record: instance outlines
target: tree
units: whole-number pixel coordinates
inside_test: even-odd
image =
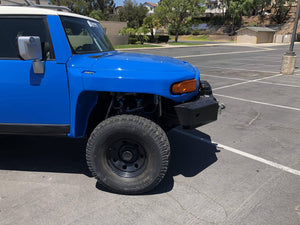
[[[124,35],[135,36],[140,42],[140,44],[144,44],[144,42],[149,40],[149,38],[146,34],[151,31],[149,29],[144,27],[145,26],[142,26],[138,28],[137,29],[128,27],[123,28],[120,32],[123,36]]]
[[[112,14],[115,8],[115,5],[114,0],[92,0],[91,3],[93,10],[98,10],[102,11],[102,12],[106,19],[109,17],[109,14]],[[89,1],[87,0],[86,0],[87,2]]]
[[[145,17],[143,21],[143,25],[144,27],[149,29],[151,34],[152,39],[154,39],[154,29],[158,28],[160,25],[158,19],[157,19],[152,15],[150,16]]]
[[[141,44],[144,44],[144,42],[149,40],[149,38],[146,34],[150,31],[149,29],[142,26],[136,29],[136,33],[137,37]]]
[[[296,0],[277,0],[273,1],[272,7],[274,11],[273,15],[272,13],[272,18],[276,23],[281,24],[285,22],[287,20],[289,12],[290,12],[292,5],[295,1]]]
[[[90,10],[88,6],[84,0],[75,0],[77,1],[72,1],[73,3],[70,8],[70,6],[67,6],[74,12],[79,14],[86,15],[86,16],[89,15]]]
[[[231,16],[232,20],[232,30],[233,34],[235,30],[235,24],[240,25],[242,21],[242,16],[245,15],[250,15],[250,13],[253,9],[253,0],[230,0],[232,1],[228,1],[228,14]]]
[[[263,12],[267,6],[268,7],[272,5],[271,4],[272,0],[253,0],[253,9],[255,10],[255,14]]]
[[[65,6],[66,6],[76,13],[88,16],[91,15],[96,18],[96,19],[101,18],[101,20],[107,20],[109,16],[109,14],[113,13],[115,6],[114,0],[64,0],[52,0],[50,1],[54,4]]]
[[[61,6],[65,6],[71,9],[74,1],[70,0],[51,0],[51,3],[55,5]]]
[[[119,14],[118,14],[120,22],[121,21],[128,22],[128,27],[134,28],[138,28],[142,26],[143,22],[144,17],[145,18],[148,11],[148,9],[141,4],[139,6],[135,1],[129,0],[125,0],[124,2],[124,6],[119,10]]]
[[[89,15],[89,17],[93,18],[99,21],[104,20],[106,19],[106,15],[100,10],[93,10]]]
[[[157,8],[155,10],[155,15],[159,20],[162,25],[169,25],[175,29],[175,42],[179,41],[178,40],[179,31],[185,26],[187,25],[188,19],[189,18],[200,15],[201,12],[204,12],[205,8],[203,5],[204,5],[204,0],[161,0],[158,4]]]

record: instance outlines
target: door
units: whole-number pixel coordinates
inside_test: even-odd
[[[47,127],[55,133],[53,129],[55,126],[61,131],[67,132],[69,125],[69,97],[67,73],[65,64],[60,64],[56,63],[55,58],[47,23],[47,18],[43,16],[30,17],[0,16],[0,23],[1,32],[0,39],[0,132],[5,134],[5,131],[15,131],[11,128],[23,127],[21,129],[26,131],[26,127],[31,128],[36,131],[35,127],[43,128]],[[44,67],[44,74],[34,74],[32,67],[32,60],[23,61],[18,55],[16,40],[17,36],[39,36],[42,44]]]

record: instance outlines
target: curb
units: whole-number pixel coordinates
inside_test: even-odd
[[[161,49],[178,48],[184,48],[199,47],[212,46],[221,45],[225,45],[222,43],[218,43],[220,44],[210,44],[194,45],[178,45],[172,46],[172,45],[170,46],[164,45],[156,47],[152,47],[138,48],[131,48],[117,49],[115,49],[120,51],[125,50],[133,50],[150,49]]]
[[[217,44],[211,44],[193,45],[178,45],[172,46],[164,45],[156,47],[135,48],[131,48],[117,49],[116,50],[120,51],[127,50],[125,51],[132,50],[141,50],[146,49],[144,50],[155,49],[162,49],[179,48],[183,48],[200,47],[219,46],[235,46],[254,47],[263,47],[282,46],[291,44],[289,43],[274,43],[256,44],[238,43],[219,43]],[[300,43],[295,42],[295,44],[300,44]]]

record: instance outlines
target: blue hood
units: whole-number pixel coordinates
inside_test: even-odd
[[[75,73],[82,76],[83,86],[85,90],[96,91],[126,92],[137,93],[146,93],[159,95],[178,101],[183,101],[187,100],[196,94],[196,92],[182,95],[171,95],[170,88],[172,84],[181,81],[191,79],[197,79],[199,84],[199,72],[197,68],[184,61],[168,57],[142,54],[116,52],[88,55],[74,55],[68,63],[69,74]]]

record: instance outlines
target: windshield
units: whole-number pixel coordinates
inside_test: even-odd
[[[98,53],[110,51],[113,51],[114,49],[99,23],[95,22],[95,21],[78,18],[64,16],[60,16],[66,34],[70,45],[72,49],[73,54],[83,54]]]

